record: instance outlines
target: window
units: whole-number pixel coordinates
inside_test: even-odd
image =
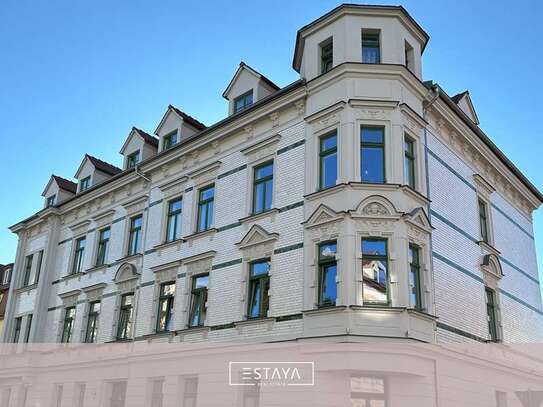
[[[163,150],[166,150],[172,147],[178,143],[178,134],[177,130],[174,131],[164,136],[163,141]]]
[[[48,197],[46,201],[46,206],[49,207],[55,205],[56,195],[51,195],[53,196]]]
[[[420,267],[420,248],[412,244],[409,244],[409,250],[408,254],[410,270],[409,268],[409,288],[410,302],[412,307],[419,311],[423,310],[422,309],[422,293],[421,288]]]
[[[334,132],[320,138],[319,161],[319,188],[323,189],[334,186],[336,185],[337,177],[337,135],[335,131]]]
[[[213,223],[214,192],[215,187],[212,185],[199,190],[198,215],[198,220],[197,231],[199,232],[207,230],[211,228]]]
[[[158,312],[157,325],[156,329],[158,333],[159,332],[170,331],[173,327],[173,320],[172,316],[173,310],[176,287],[175,282],[168,282],[160,285],[159,300]]]
[[[181,238],[182,228],[182,199],[180,198],[169,202],[168,207],[167,222],[166,241],[169,242],[177,240]]]
[[[260,213],[270,209],[272,204],[273,184],[273,161],[254,167],[253,201],[253,213]]]
[[[107,257],[108,253],[110,237],[110,228],[106,228],[99,231],[99,236],[97,256],[96,266],[101,266],[106,264]]]
[[[383,378],[375,377],[367,377],[363,376],[361,377],[351,377],[350,389],[351,391],[351,406],[356,407],[386,407],[386,383]]]
[[[416,186],[415,157],[415,142],[411,139],[405,136],[404,141],[404,182],[414,190]]]
[[[360,142],[361,179],[362,182],[367,183],[385,183],[385,163],[384,140],[384,128],[380,127],[362,127],[361,131]]]
[[[270,266],[269,260],[252,262],[250,265],[249,282],[249,294],[248,317],[251,318],[262,318],[267,317],[269,306],[269,300],[268,293],[270,286],[269,274]]]
[[[379,32],[362,32],[362,62],[365,63],[378,64],[381,62],[380,57],[380,47]]]
[[[337,268],[336,258],[337,248],[337,242],[322,243],[318,247],[319,251],[318,256],[319,275],[318,294],[318,304],[320,307],[327,306],[335,306],[337,297],[337,286],[336,282]]]
[[[95,343],[97,338],[98,323],[101,305],[100,301],[94,301],[89,304],[89,308],[85,340],[86,343]]]
[[[497,313],[496,296],[494,290],[488,287],[485,287],[486,302],[487,312],[487,318],[488,322],[489,336],[491,341],[498,341],[498,336]]]
[[[183,402],[182,407],[196,407],[197,403],[198,385],[198,377],[187,377],[183,379],[184,387],[183,398]]]
[[[130,169],[135,167],[140,161],[140,151],[138,150],[127,156],[127,169]]]
[[[25,267],[23,279],[23,287],[30,285],[30,282],[32,278],[33,280],[32,271],[33,255],[30,255],[26,257],[25,263]]]
[[[487,206],[486,202],[479,198],[478,200],[479,216],[480,232],[481,240],[484,242],[489,243],[489,236],[488,213]]]
[[[150,407],[163,407],[163,399],[164,395],[163,393],[164,381],[164,377],[154,378],[151,381],[151,402]]]
[[[77,239],[75,245],[75,249],[72,267],[72,274],[82,272],[83,263],[86,240],[85,236],[81,238]]]
[[[89,176],[87,177],[86,177],[80,181],[80,192],[82,192],[88,189],[90,186],[91,177]]]
[[[237,113],[249,107],[253,104],[253,90],[250,90],[244,94],[234,99],[234,113]]]
[[[25,334],[24,343],[28,343],[30,338],[30,335],[32,324],[33,315],[31,314],[30,313],[27,317],[26,326],[26,330]]]
[[[138,215],[130,219],[129,239],[128,250],[128,256],[134,255],[138,253],[140,249],[140,245],[142,225],[142,215]]]
[[[119,320],[117,330],[117,339],[121,340],[130,338],[132,334],[132,318],[133,308],[134,294],[131,293],[121,296],[121,301],[119,315]]]
[[[111,388],[111,397],[108,405],[111,407],[125,407],[127,388],[127,381],[115,381],[110,384]]]
[[[260,390],[261,386],[258,380],[251,379],[246,385],[242,387],[243,391],[242,398],[242,407],[260,407]]]
[[[74,387],[75,387],[74,391],[74,395],[73,399],[75,403],[75,407],[84,407],[85,394],[86,388],[86,384],[84,383],[76,383]]]
[[[334,39],[330,38],[325,41],[320,45],[321,67],[321,75],[331,70],[333,66],[333,40]]]
[[[363,288],[363,300],[364,304],[388,304],[388,266],[387,243],[387,239],[362,239],[362,266]]]
[[[1,280],[0,285],[7,285],[10,283],[11,271],[10,269],[4,269]]]
[[[407,42],[404,43],[405,55],[405,64],[406,68],[413,72],[414,70],[414,50],[411,45]]]
[[[55,407],[60,407],[62,406],[63,392],[63,384],[57,383],[54,388],[53,402],[52,406]]]
[[[206,316],[207,289],[209,280],[209,274],[192,277],[191,304],[189,322],[189,326],[194,327],[199,326],[203,326]]]
[[[22,325],[22,317],[18,317],[16,318],[15,319],[15,323],[13,337],[13,343],[18,343],[19,341]]]
[[[63,327],[61,339],[61,343],[69,343],[71,339],[73,331],[73,327],[75,318],[75,306],[65,308],[65,314],[63,323]]]
[[[38,254],[38,261],[36,269],[36,272],[32,284],[37,284],[39,281],[43,260],[44,252],[42,249]]]

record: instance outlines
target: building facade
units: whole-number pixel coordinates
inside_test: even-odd
[[[0,264],[0,335],[2,334],[3,326],[5,315],[11,277],[13,266],[13,264],[9,264],[3,265]]]
[[[322,340],[339,341],[409,340],[433,343],[475,341],[531,342],[543,340],[543,317],[531,213],[543,202],[543,196],[478,127],[479,122],[468,91],[451,97],[436,83],[422,79],[422,54],[430,37],[402,7],[342,5],[297,31],[293,66],[301,79],[282,88],[242,62],[223,94],[229,104],[229,117],[209,127],[170,104],[153,135],[134,127],[122,147],[123,169],[86,154],[75,175],[75,182],[53,175],[43,192],[45,208],[10,228],[19,238],[3,336],[3,342],[102,342],[136,340],[181,342],[241,340],[252,341]]]

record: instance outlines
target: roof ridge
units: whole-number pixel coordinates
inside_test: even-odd
[[[199,130],[203,130],[203,129],[207,128],[207,126],[193,117],[184,112],[178,108],[171,104],[169,104],[168,108],[173,110],[178,114],[186,121],[194,127]]]
[[[159,140],[158,138],[148,133],[143,130],[133,126],[131,130],[135,131],[143,137],[145,142],[149,144],[154,144],[152,145],[158,146]]]
[[[122,172],[122,169],[114,165],[102,160],[87,153],[85,153],[85,155],[93,164],[96,167],[100,170],[104,172],[111,174],[109,175],[114,175],[118,173]]]

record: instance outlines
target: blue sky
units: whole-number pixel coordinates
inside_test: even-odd
[[[16,237],[6,228],[40,209],[43,203],[41,194],[51,172],[72,179],[84,154],[88,153],[120,166],[122,157],[117,153],[133,124],[153,133],[168,104],[173,104],[209,125],[226,116],[227,105],[221,94],[242,59],[283,87],[298,78],[291,66],[295,36],[297,29],[338,5],[337,1],[160,1],[45,1],[5,0],[0,3],[0,172],[2,176],[0,207],[0,264],[13,261],[16,249]],[[540,96],[543,92],[543,84],[539,78],[543,58],[540,40],[543,36],[543,2],[522,0],[513,3],[502,1],[453,1],[407,0],[401,3],[431,36],[423,61],[423,77],[437,81],[451,95],[469,88],[484,130],[539,189],[543,189],[541,128],[538,120],[543,112]],[[543,209],[534,215],[539,259],[543,259]],[[398,4],[381,0],[380,4]]]

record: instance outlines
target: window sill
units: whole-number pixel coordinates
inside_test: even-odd
[[[100,265],[92,267],[86,270],[85,269],[85,273],[89,273],[100,270],[104,270],[108,268],[111,265],[107,264],[102,264],[104,265]]]
[[[15,290],[16,295],[17,294],[25,292],[29,292],[37,288],[38,284],[39,283],[36,283],[34,284],[22,287],[19,288]]]
[[[60,279],[63,281],[65,281],[80,277],[84,275],[86,273],[82,272],[75,272],[77,273],[72,273],[65,276]]]
[[[157,250],[166,248],[177,245],[180,245],[185,242],[185,239],[184,238],[180,238],[175,240],[170,241],[166,241],[157,245],[152,248],[156,250]]]
[[[175,331],[163,331],[161,332],[157,332],[150,334],[144,335],[137,337],[129,341],[149,341],[153,339],[168,337],[172,336],[171,337],[175,336]]]
[[[241,321],[234,322],[234,326],[240,328],[246,326],[262,324],[263,325],[270,325],[276,322],[274,317],[255,317],[253,318],[249,318],[245,320]]]
[[[349,185],[346,183],[340,183],[330,187],[318,190],[309,194],[305,195],[304,196],[305,199],[312,200],[320,198],[327,195],[335,193],[344,189]]]
[[[477,242],[482,249],[483,249],[490,254],[495,254],[493,255],[498,256],[502,253],[499,251],[493,246],[489,243],[481,240]]]
[[[115,264],[117,264],[121,262],[124,262],[142,257],[144,255],[141,253],[136,253],[134,254],[125,256],[115,261]]]
[[[341,312],[345,311],[348,307],[343,305],[339,306],[335,305],[337,306],[330,306],[320,307],[313,309],[302,311],[304,315],[308,315],[309,316],[317,314],[333,312]]]
[[[250,214],[250,215],[245,217],[238,220],[241,223],[243,223],[255,221],[270,216],[274,219],[275,215],[279,213],[279,209],[275,208],[270,209],[262,212]]]
[[[214,228],[211,228],[204,231],[197,232],[182,238],[185,241],[190,241],[198,239],[207,236],[213,236],[216,232],[217,234],[218,229]]]

